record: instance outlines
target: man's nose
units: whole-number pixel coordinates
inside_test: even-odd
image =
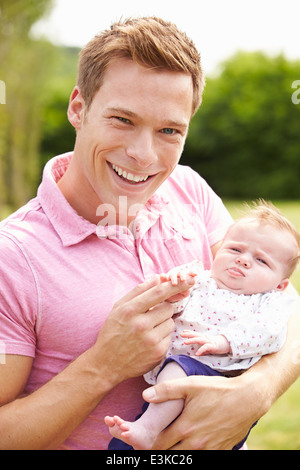
[[[154,138],[151,131],[146,130],[136,133],[132,136],[132,140],[128,146],[126,151],[128,156],[136,160],[139,166],[146,168],[157,161],[157,153],[155,147]]]

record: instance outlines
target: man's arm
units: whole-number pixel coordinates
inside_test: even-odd
[[[170,343],[170,334],[174,326],[172,319],[173,309],[171,305],[163,300],[192,286],[184,282],[175,287],[168,283],[159,284],[159,278],[155,278],[138,286],[116,303],[98,335],[96,343],[59,374],[35,392],[23,398],[16,398],[21,392],[28,378],[32,363],[32,358],[16,356],[7,356],[6,364],[0,365],[0,420],[1,426],[0,449],[56,449],[117,384],[131,377],[140,376],[160,361],[165,355]]]
[[[0,393],[2,404],[4,395],[8,394],[13,401],[3,404],[0,409],[0,419],[1,425],[0,450],[41,449],[54,449],[65,440],[68,436],[88,415],[109,390],[105,381],[100,379],[101,371],[99,366],[93,367],[94,359],[92,351],[87,351],[62,372],[41,388],[27,397],[17,398],[12,396],[12,391],[8,390],[7,384],[2,388]],[[32,359],[24,356],[7,356],[5,365],[1,365],[0,374],[0,382],[4,383],[6,377],[11,376],[12,387],[16,389],[16,384],[23,382],[25,376],[22,372],[18,374],[12,370],[12,364],[19,366],[24,365],[27,372],[32,363]],[[98,384],[98,393],[95,392]]]
[[[272,405],[289,387],[300,376],[300,304],[298,296],[297,310],[289,320],[287,339],[285,344],[279,352],[264,357],[250,369],[243,374],[235,378],[215,377],[198,377],[194,376],[157,385],[146,390],[143,395],[148,402],[160,402],[172,399],[185,398],[185,408],[180,417],[168,428],[160,434],[154,447],[156,449],[231,449],[245,437],[253,423],[264,415]],[[288,292],[297,295],[296,291],[291,286]]]

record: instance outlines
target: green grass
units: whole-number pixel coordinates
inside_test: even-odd
[[[300,377],[289,389],[273,406],[266,416],[261,419],[256,427],[251,432],[247,442],[248,446],[250,450],[300,450],[300,408],[299,404],[300,398]],[[300,232],[300,201],[284,202],[271,201],[282,211],[282,213],[293,222]],[[239,217],[242,204],[238,201],[225,201],[226,206],[234,218]],[[298,267],[291,280],[296,289],[300,292],[300,268]]]

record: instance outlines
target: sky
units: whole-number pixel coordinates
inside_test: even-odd
[[[300,19],[300,0],[104,0],[55,0],[53,9],[48,17],[38,22],[33,29],[34,35],[44,35],[54,43],[59,44],[82,47],[96,34],[101,30],[109,28],[111,23],[122,18],[141,16],[157,16],[173,22],[193,40],[201,54],[204,71],[209,75],[217,70],[218,65],[239,50],[253,51],[261,50],[270,55],[284,53],[288,59],[300,59],[300,43],[299,39]]]

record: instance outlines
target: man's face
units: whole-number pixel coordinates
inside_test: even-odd
[[[175,168],[181,156],[191,116],[193,91],[191,75],[185,73],[148,69],[138,65],[130,60],[119,60],[110,65],[105,74],[103,83],[86,114],[83,100],[78,90],[73,93],[70,104],[73,109],[70,120],[77,130],[77,136],[74,156],[79,164],[80,174],[77,191],[82,192],[96,208],[102,204],[112,204],[118,212],[119,196],[126,196],[128,209],[135,204],[144,204]]]

